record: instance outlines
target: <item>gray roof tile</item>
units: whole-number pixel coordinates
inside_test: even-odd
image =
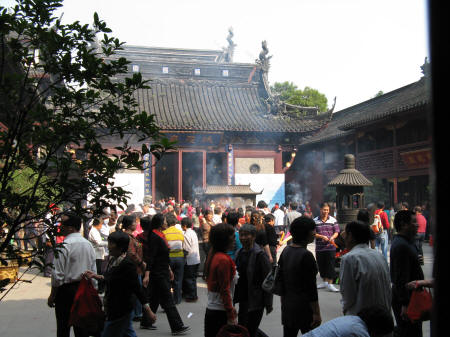
[[[150,81],[150,89],[140,89],[135,94],[140,110],[155,115],[156,122],[159,127],[166,130],[186,130],[245,131],[308,132],[316,130],[324,126],[328,120],[318,117],[291,118],[284,116],[278,116],[267,113],[267,108],[259,94],[258,84],[251,83],[219,82],[184,79],[160,79]]]
[[[313,136],[306,139],[301,145],[306,145],[328,141],[348,135],[353,133],[355,128],[362,127],[369,124],[377,122],[416,108],[422,108],[427,105],[430,101],[425,78],[421,80],[374,98],[334,113],[330,122],[328,125],[324,125],[324,129]]]

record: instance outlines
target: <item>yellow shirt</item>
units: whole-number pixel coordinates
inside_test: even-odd
[[[164,234],[168,243],[170,249],[169,256],[170,257],[184,257],[184,253],[182,247],[184,239],[184,237],[183,232],[174,226],[170,226],[169,228],[163,231]]]

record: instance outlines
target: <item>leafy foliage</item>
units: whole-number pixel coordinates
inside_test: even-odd
[[[302,90],[295,85],[291,82],[287,82],[280,83],[276,81],[271,88],[272,92],[280,96],[281,100],[293,105],[297,105],[307,107],[318,107],[320,112],[324,112],[328,110],[327,106],[328,102],[326,96],[315,89],[311,88],[307,86]]]
[[[8,252],[9,257],[17,249],[11,246],[11,238],[26,225],[43,222],[51,236],[54,231],[55,218],[47,217],[51,204],[56,204],[84,216],[87,194],[94,214],[113,204],[125,207],[127,200],[127,192],[114,185],[113,175],[122,168],[143,170],[143,155],[151,153],[157,158],[175,145],[162,136],[152,116],[143,111],[138,111],[134,93],[137,89],[148,88],[148,84],[138,72],[126,78],[129,61],[113,54],[124,45],[118,39],[110,36],[111,31],[95,12],[93,19],[93,27],[79,22],[64,24],[53,14],[62,4],[62,0],[18,0],[13,8],[0,8],[0,223],[4,226],[3,237],[0,242],[0,253]],[[109,151],[105,144],[115,144],[114,152]]]

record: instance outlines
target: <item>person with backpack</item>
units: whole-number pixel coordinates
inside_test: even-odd
[[[381,200],[377,204],[377,208],[374,213],[374,222],[373,226],[377,226],[376,227],[377,232],[375,232],[374,227],[372,227],[376,235],[375,238],[375,245],[378,250],[380,250],[386,260],[388,259],[387,255],[388,245],[388,233],[390,226],[388,218],[386,212],[384,210],[385,205]]]

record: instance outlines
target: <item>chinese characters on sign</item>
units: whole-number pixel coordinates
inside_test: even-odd
[[[429,149],[423,149],[425,150],[412,151],[408,152],[404,152],[400,154],[402,159],[406,166],[410,168],[419,167],[426,167],[430,165],[431,161],[431,150]]]
[[[168,132],[170,133],[165,133],[166,137],[171,141],[177,141],[177,146],[186,147],[198,147],[213,146],[217,146],[221,144],[222,133],[172,133]]]

